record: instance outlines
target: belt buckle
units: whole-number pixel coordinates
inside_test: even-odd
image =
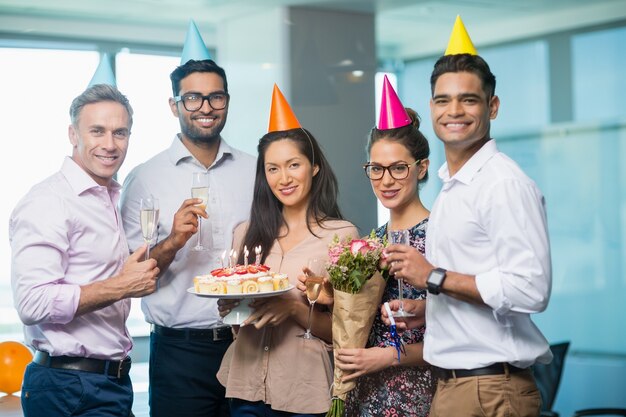
[[[216,328],[212,328],[213,336],[213,341],[220,341],[221,339],[218,333],[218,329],[220,328],[214,327]]]
[[[122,367],[124,360],[125,359],[121,359],[119,362],[118,366],[117,375],[116,374],[117,379],[120,379],[121,377]]]

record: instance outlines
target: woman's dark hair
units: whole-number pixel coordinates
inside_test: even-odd
[[[218,75],[222,78],[224,87],[224,92],[228,93],[228,85],[226,75],[224,69],[216,64],[213,60],[207,59],[205,60],[190,60],[183,65],[178,66],[170,75],[172,86],[173,95],[175,96],[179,95],[180,89],[180,83],[182,79],[193,73],[199,72],[204,73],[202,72],[214,73]]]
[[[435,86],[437,81],[440,76],[446,73],[467,72],[474,74],[481,80],[483,90],[488,100],[495,94],[496,82],[495,76],[491,71],[488,65],[484,59],[477,55],[465,54],[456,54],[454,55],[445,55],[438,59],[434,66],[430,81],[431,85],[431,95],[434,95]]]
[[[317,141],[308,130],[298,128],[284,131],[269,132],[261,138],[258,147],[258,155],[254,191],[249,226],[243,241],[242,248],[246,246],[249,250],[260,245],[263,249],[262,262],[264,262],[273,243],[279,236],[280,229],[285,223],[282,212],[283,205],[272,192],[265,175],[265,155],[270,144],[283,140],[288,140],[294,143],[311,164],[319,167],[317,174],[313,176],[306,216],[314,221],[318,226],[323,227],[322,222],[326,220],[339,219],[344,219],[337,204],[338,188],[337,180]],[[240,250],[239,262],[243,264],[243,251]],[[312,234],[311,223],[306,226]]]
[[[368,158],[372,147],[377,141],[384,139],[396,142],[402,145],[409,150],[411,156],[417,160],[423,160],[428,158],[430,153],[429,144],[425,137],[419,129],[420,125],[420,118],[416,111],[410,108],[405,108],[411,120],[409,125],[397,128],[381,130],[375,127],[370,132],[366,148]],[[423,183],[428,180],[428,170],[423,178],[417,182]]]

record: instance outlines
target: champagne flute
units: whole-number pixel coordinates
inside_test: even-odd
[[[388,230],[388,240],[390,244],[410,245],[410,234],[408,230]],[[394,312],[394,317],[413,317],[415,314],[404,312],[403,303],[403,296],[404,282],[402,277],[396,274],[396,278],[398,283],[398,299],[400,302],[400,307],[398,311]]]
[[[193,175],[191,192],[192,198],[202,199],[202,202],[197,205],[205,211],[208,203],[209,189],[209,178],[207,172],[194,172]],[[202,244],[202,228],[201,230],[202,222],[202,217],[198,217],[198,227],[197,242],[196,246],[191,249],[194,251],[203,251],[208,250]]]
[[[310,272],[308,273],[305,281],[306,291],[306,295],[310,306],[307,323],[307,328],[305,333],[297,336],[306,339],[314,339],[315,337],[311,335],[312,315],[314,305],[320,294],[324,284],[324,277],[325,265],[323,259],[310,258],[307,266]]]
[[[151,196],[140,199],[140,222],[143,239],[147,245],[145,259],[149,260],[150,245],[155,236],[158,224],[159,212],[159,200]]]

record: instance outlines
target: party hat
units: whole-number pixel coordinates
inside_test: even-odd
[[[110,60],[109,55],[106,53],[101,56],[99,64],[91,80],[88,85],[88,87],[98,84],[107,84],[117,88],[115,77],[112,70],[112,66]]]
[[[400,100],[393,88],[386,75],[385,74],[383,84],[379,119],[377,127],[380,130],[384,130],[397,128],[409,125],[411,120]]]
[[[297,128],[301,128],[301,126],[287,101],[275,83],[274,85],[272,99],[268,132],[280,131],[284,131]]]
[[[190,60],[204,60],[211,59],[210,54],[193,20],[190,20],[182,53],[180,65],[183,65]]]
[[[447,48],[444,54],[445,55],[465,54],[478,55],[476,50],[462,21],[460,15],[457,15],[452,31]]]

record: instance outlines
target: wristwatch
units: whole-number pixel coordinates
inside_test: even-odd
[[[429,274],[427,280],[427,288],[429,293],[436,295],[440,293],[444,281],[446,277],[446,270],[442,268],[434,268]]]

